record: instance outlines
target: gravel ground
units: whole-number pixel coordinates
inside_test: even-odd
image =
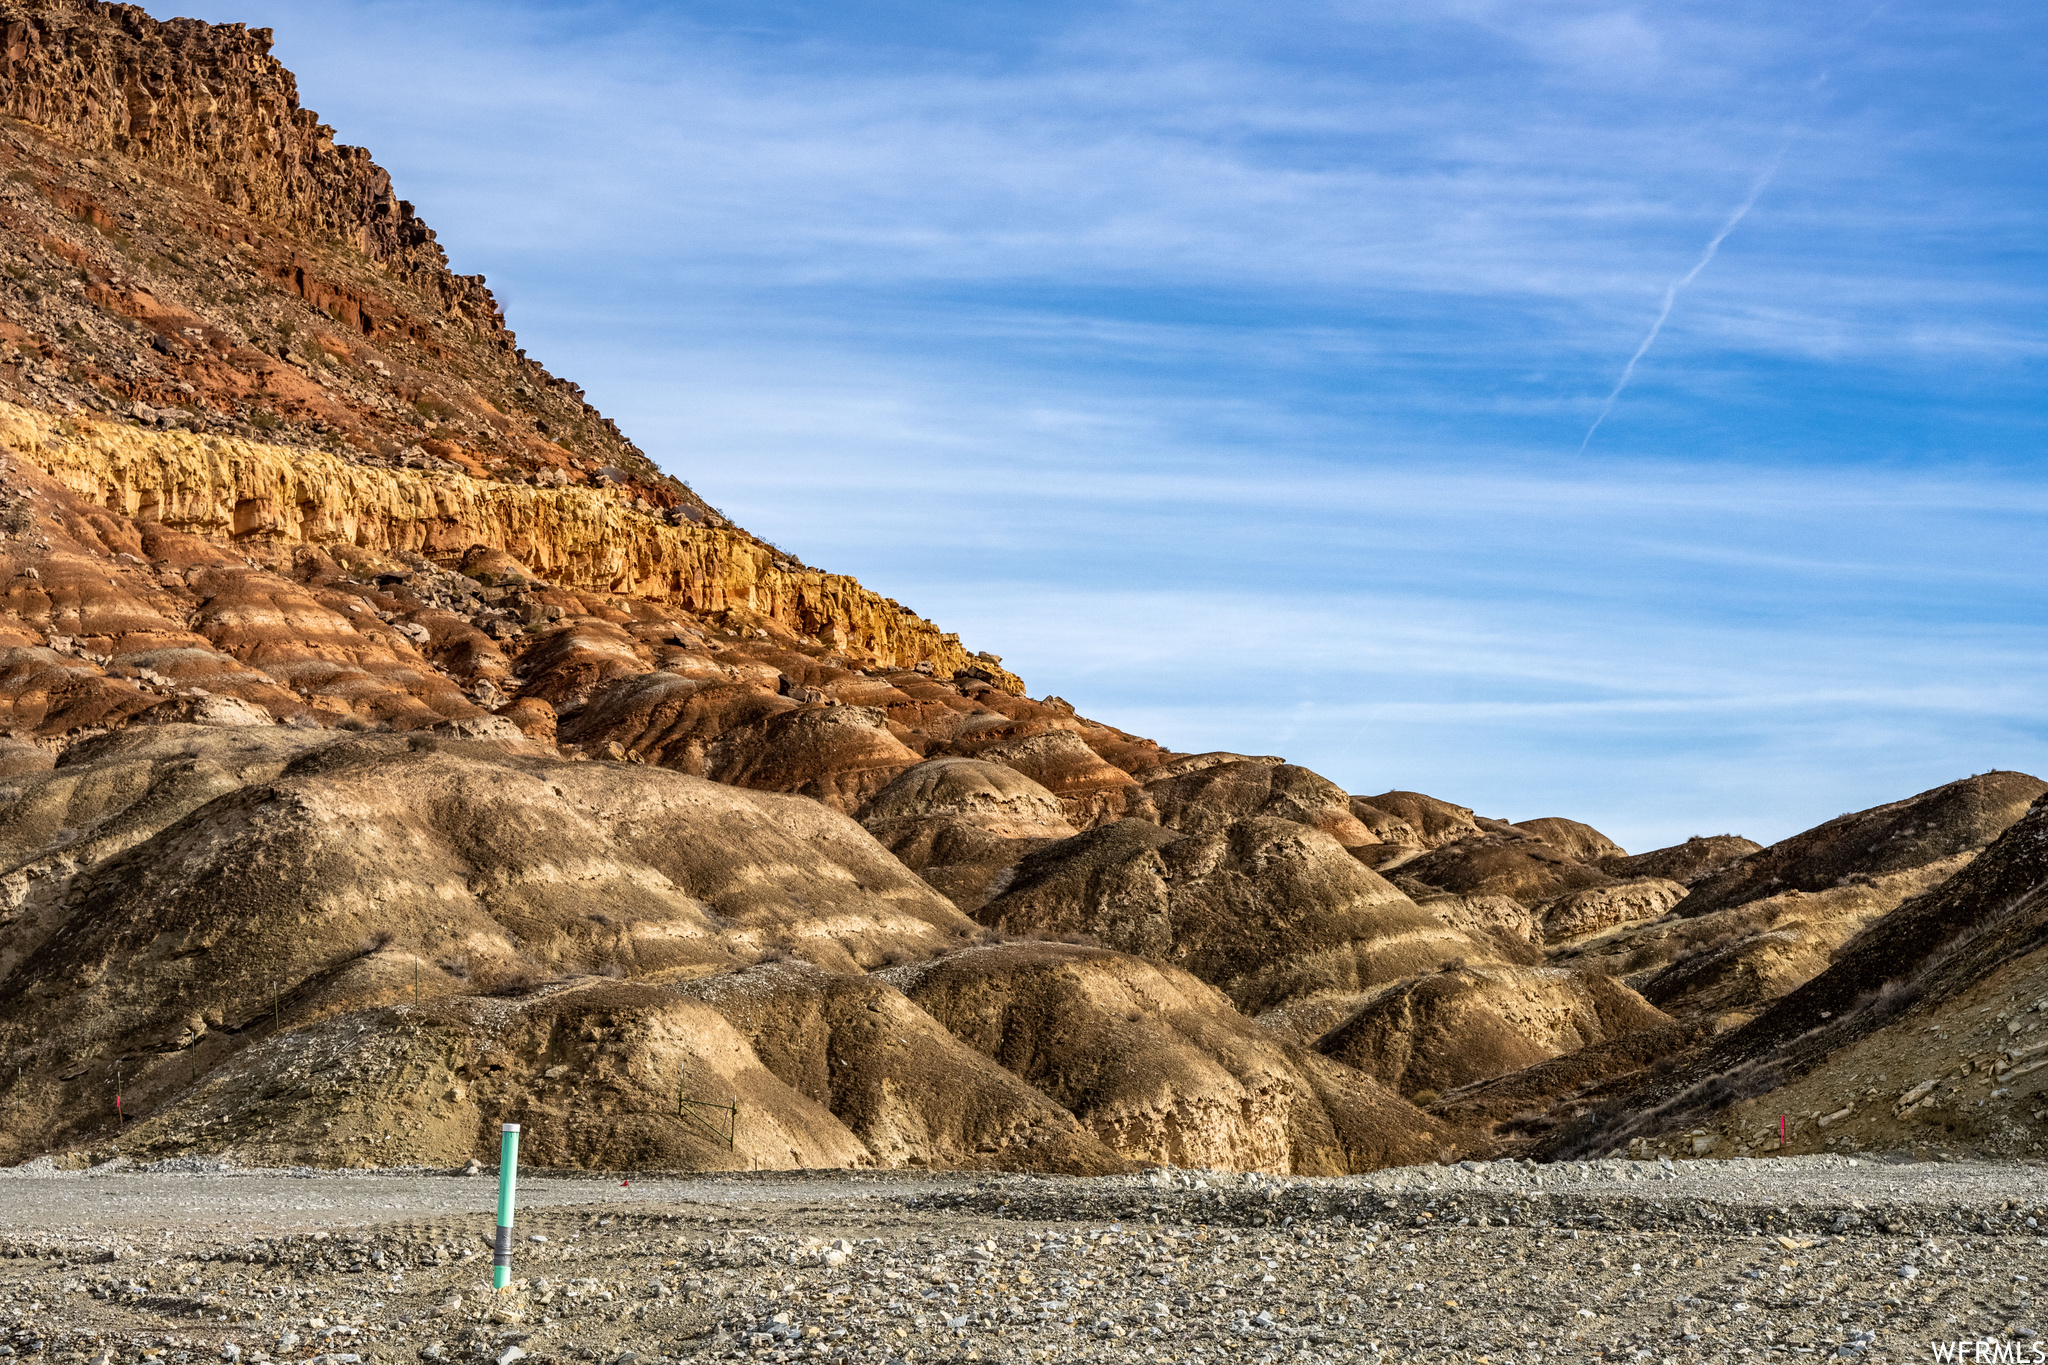
[[[2048,1267],[2048,1167],[1858,1160],[1830,1156],[1779,1160],[1426,1166],[1343,1179],[1290,1179],[1180,1170],[1095,1179],[850,1172],[688,1177],[523,1176],[513,1291],[488,1290],[494,1174],[234,1171],[190,1162],[65,1174],[38,1165],[0,1172],[0,1355],[83,1362],[300,1361],[593,1361],[657,1365],[663,1360],[978,1361],[1229,1361],[1234,1365],[1448,1356],[1495,1365],[1563,1358],[1641,1361],[1919,1360],[1940,1358],[1934,1343],[1965,1342],[1963,1356],[2037,1365],[2048,1356],[2031,1295]]]

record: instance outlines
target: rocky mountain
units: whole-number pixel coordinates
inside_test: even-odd
[[[1965,866],[1873,920],[1834,952],[1831,963],[1625,1104],[1592,1108],[1548,1138],[1545,1145],[1558,1152],[1631,1148],[1692,1154],[1906,1148],[1926,1152],[1964,1149],[2008,1157],[2036,1155],[2047,1114],[2039,1073],[2048,1069],[2048,797],[2032,802]],[[1837,834],[1885,829],[1941,844],[1956,838],[1956,826],[1939,818],[1978,803],[1946,787],[1916,800],[1831,822]],[[1804,835],[1792,853],[1810,858],[1818,841]],[[1896,833],[1881,845],[1889,852],[1901,841]]]
[[[0,4],[0,1161],[107,1150],[327,1165],[461,1164],[502,1118],[522,1121],[534,1160],[571,1166],[709,1169],[860,1165],[1111,1171],[1139,1162],[1313,1173],[1518,1150],[1685,1149],[1787,1086],[1837,1087],[1843,1057],[1947,1002],[1970,1001],[2034,950],[2011,916],[2043,877],[2027,855],[2046,783],[1996,772],[1833,821],[1769,848],[1726,834],[1632,856],[1590,826],[1559,816],[1508,822],[1417,791],[1358,795],[1277,756],[1180,752],[1081,716],[901,604],[734,527],[519,347],[480,277],[461,276],[376,164],[304,110],[265,33],[79,0]],[[2038,1151],[2032,1062],[1996,1063],[1978,1138],[2003,1152]]]

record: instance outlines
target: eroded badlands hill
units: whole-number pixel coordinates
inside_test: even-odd
[[[2027,969],[2038,819],[2043,782],[1992,772],[1834,821],[1770,848],[1727,834],[1632,856],[1590,826],[1559,816],[1509,823],[1416,791],[1361,796],[1273,755],[1183,754],[1080,716],[889,597],[807,565],[725,521],[517,346],[480,278],[458,275],[384,173],[303,110],[263,31],[152,19],[130,6],[0,4],[0,1101],[0,1161],[105,1148],[326,1164],[461,1163],[516,1117],[534,1159],[560,1165],[704,1168],[867,1165],[1113,1171],[1135,1161],[1320,1174],[1523,1148],[1688,1150],[1789,1085],[1837,1095],[1842,1056],[1898,1035],[1903,971],[1928,1011]],[[1962,1073],[1998,1076],[1967,1138],[2009,1153],[2039,1151],[2038,1084],[2023,1022],[2001,1062],[1974,1055]]]

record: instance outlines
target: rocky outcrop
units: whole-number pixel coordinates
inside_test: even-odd
[[[363,149],[337,144],[334,130],[300,105],[294,75],[271,56],[271,30],[182,19],[156,21],[136,6],[81,0],[28,4],[0,3],[0,112],[35,125],[84,153],[114,153],[197,187],[223,205],[312,238],[341,238],[369,258],[423,284],[451,311],[511,338],[481,276],[454,276],[430,228],[394,192],[390,176]],[[379,321],[352,299],[327,300],[368,335]],[[81,203],[79,211],[90,218],[95,206]]]
[[[1020,694],[1022,681],[966,651],[955,637],[844,576],[790,568],[741,531],[667,522],[638,511],[621,496],[590,489],[549,489],[363,466],[335,456],[266,445],[236,437],[144,432],[108,423],[66,423],[19,408],[0,407],[0,447],[46,471],[81,498],[135,522],[274,554],[292,547],[334,547],[375,554],[407,552],[459,562],[477,546],[503,552],[564,586],[664,602],[692,614],[779,622],[797,635],[834,636],[847,648],[888,666],[930,665],[944,674],[975,666]]]
[[[481,277],[454,274],[431,232],[362,150],[343,146],[298,103],[292,77],[268,56],[268,33],[179,19],[160,24],[132,6],[79,3],[0,3],[0,228],[7,238],[9,270],[0,276],[0,399],[165,429],[235,434],[335,453],[362,464],[432,470],[539,486],[608,488],[675,518],[717,527],[725,521],[681,482],[664,474],[571,384],[518,349]]]
[[[1556,943],[1605,931],[1630,922],[1658,918],[1674,908],[1687,894],[1684,885],[1666,879],[1645,877],[1572,892],[1540,905],[1543,938]]]

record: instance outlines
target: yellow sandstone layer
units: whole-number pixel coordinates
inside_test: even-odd
[[[0,443],[78,495],[115,513],[228,543],[355,547],[370,552],[408,551],[451,563],[478,544],[505,552],[558,585],[669,603],[702,617],[744,612],[900,668],[928,661],[941,677],[969,665],[987,670],[998,685],[1022,696],[1023,681],[962,647],[959,638],[844,575],[777,567],[775,552],[738,530],[668,522],[633,507],[621,491],[584,488],[544,489],[447,473],[361,466],[330,454],[219,435],[148,431],[123,424],[58,417],[0,402]]]

